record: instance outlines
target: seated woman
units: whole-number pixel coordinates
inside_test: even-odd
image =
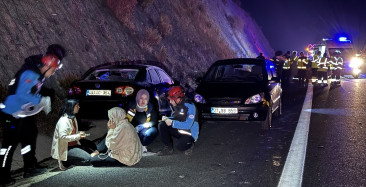
[[[139,162],[142,156],[142,147],[139,139],[134,128],[128,121],[126,118],[126,114],[125,110],[119,107],[115,107],[107,111],[109,119],[107,124],[109,129],[106,138],[101,141],[97,146],[97,151],[91,154],[91,164],[96,167],[109,166],[121,166],[125,165],[130,166],[134,165]]]
[[[92,142],[83,138],[87,137],[85,131],[78,131],[78,123],[75,116],[79,111],[80,107],[78,101],[74,99],[68,99],[64,104],[60,112],[61,116],[56,125],[54,133],[51,151],[52,158],[57,159],[61,170],[66,170],[68,166],[73,165],[90,165],[90,153],[96,150],[96,145]]]
[[[151,144],[153,140],[157,137],[158,132],[156,127],[154,126],[157,124],[158,116],[157,112],[155,108],[149,101],[149,96],[150,98],[148,91],[144,89],[140,89],[142,90],[139,90],[136,96],[136,101],[130,108],[127,114],[127,117],[130,123],[135,127],[141,142],[143,146],[143,152],[147,152],[147,145]]]

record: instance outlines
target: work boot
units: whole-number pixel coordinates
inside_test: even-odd
[[[46,172],[47,170],[47,168],[42,168],[35,167],[31,168],[25,168],[23,176],[23,178],[27,178],[39,175],[40,174],[42,174]]]
[[[160,156],[170,155],[173,154],[173,148],[170,146],[164,146],[163,149],[158,152],[157,155]]]

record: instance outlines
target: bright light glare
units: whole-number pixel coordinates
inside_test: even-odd
[[[339,37],[339,41],[342,42],[350,41],[346,38],[348,37]]]
[[[257,94],[250,97],[251,98],[246,99],[245,104],[254,104],[258,103],[262,101],[262,98],[260,94]]]
[[[361,66],[362,62],[363,61],[359,58],[355,57],[353,57],[350,62],[349,67],[353,68],[357,68]]]

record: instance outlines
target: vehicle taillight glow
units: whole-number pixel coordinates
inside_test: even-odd
[[[75,86],[69,89],[69,96],[76,95],[80,95],[81,93],[81,89],[78,87]]]
[[[128,86],[119,86],[121,87],[117,87],[115,90],[115,93],[118,94],[120,94],[126,96],[133,94],[134,90],[132,87]]]

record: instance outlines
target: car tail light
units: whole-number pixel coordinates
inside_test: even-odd
[[[80,95],[81,93],[81,89],[78,87],[75,86],[69,89],[69,96],[71,96]]]
[[[128,86],[119,86],[121,87],[117,87],[115,90],[115,93],[118,94],[120,94],[126,96],[133,94],[134,90],[132,87]]]

